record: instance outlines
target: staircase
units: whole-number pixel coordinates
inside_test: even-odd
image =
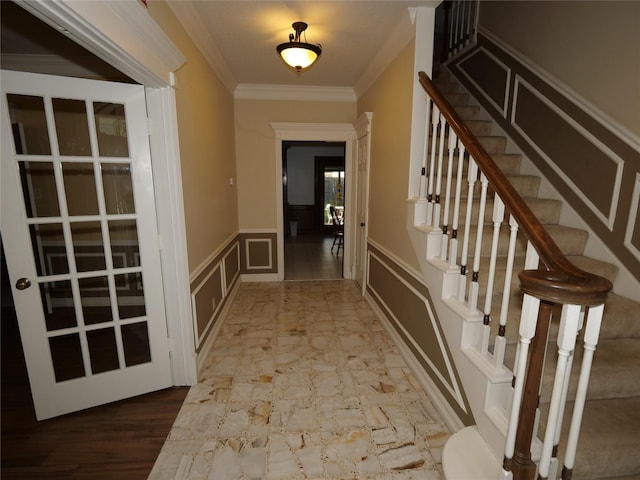
[[[598,343],[592,367],[573,474],[575,479],[640,479],[640,303],[611,293],[606,303]],[[480,108],[472,104],[470,98],[447,72],[443,70],[434,82],[526,202],[569,260],[580,269],[597,274],[615,283],[617,269],[612,265],[583,255],[588,236],[587,232],[558,224],[563,201],[537,197],[541,178],[520,173],[523,160],[520,154],[507,152],[507,139],[493,134],[497,129],[491,120],[480,119]],[[522,300],[517,274],[525,267],[526,241],[518,241],[515,247],[514,265],[504,339],[504,365],[513,368],[521,314]],[[543,439],[558,349],[556,343],[560,311],[556,305],[551,326],[541,390],[538,437]],[[494,352],[501,313],[504,279],[510,269],[502,267],[506,262],[498,261],[495,268],[490,311],[490,319],[487,351]],[[481,257],[485,259],[491,254],[493,230],[493,196],[489,188],[486,203]],[[573,373],[567,395],[567,407],[562,429],[565,438],[571,417],[572,405],[576,395],[578,374]],[[486,283],[480,283],[477,289],[477,310],[483,311],[487,293]],[[489,261],[482,261],[478,273],[481,278],[487,278]],[[504,453],[491,447],[497,460],[496,479]],[[576,349],[573,371],[580,367],[582,349]],[[492,407],[485,404],[473,407],[475,417]],[[559,441],[559,476],[566,438]],[[464,225],[465,208],[460,208],[458,214],[460,225]],[[499,234],[500,238],[509,236],[509,229],[502,225]],[[474,239],[478,224],[470,226],[470,238]],[[498,247],[498,256],[503,257],[508,253],[504,247]],[[473,258],[474,245],[472,240],[469,247],[469,258]],[[467,293],[471,288],[471,279],[465,279]],[[439,190],[444,196],[446,189],[444,182]],[[459,452],[461,456],[456,460],[461,461],[468,452]],[[449,343],[460,343],[460,339],[448,339]],[[478,206],[479,199],[474,199],[474,213]],[[503,401],[506,405],[512,399],[504,397]],[[442,462],[447,473],[446,457]],[[452,173],[455,179],[456,169],[455,164]],[[459,239],[464,234],[462,230],[458,234]],[[477,187],[473,195],[479,196]],[[456,443],[454,434],[452,444]],[[499,244],[508,245],[508,241]]]

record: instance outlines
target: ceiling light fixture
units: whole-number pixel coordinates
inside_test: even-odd
[[[291,25],[295,31],[295,36],[292,32],[289,36],[289,42],[283,43],[276,47],[277,51],[285,63],[299,72],[311,66],[321,54],[321,44],[316,45],[307,43],[305,34],[305,42],[301,42],[301,34],[307,29],[308,25],[303,22],[296,22]]]

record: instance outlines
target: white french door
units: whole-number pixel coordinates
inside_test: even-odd
[[[143,86],[15,72],[1,71],[2,180],[0,224],[14,300],[37,419],[44,419],[171,386],[171,380],[166,321],[165,317],[144,90]]]

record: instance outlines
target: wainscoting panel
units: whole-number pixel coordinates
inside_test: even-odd
[[[370,243],[368,253],[368,269],[367,290],[382,312],[410,350],[461,420],[468,422],[472,420],[468,404],[460,385],[460,381],[433,306],[427,287],[415,277]]]
[[[275,232],[255,232],[250,233],[241,233],[239,237],[240,241],[240,274],[270,274],[277,273],[277,237]]]
[[[625,237],[625,245],[629,250],[633,252],[636,257],[640,259],[640,173],[636,173],[636,175],[631,204],[632,206],[629,215]]]
[[[513,126],[565,181],[583,201],[602,221],[611,230],[614,224],[624,163],[623,159],[554,105],[532,86],[518,77],[516,81],[511,119]],[[598,182],[598,188],[594,188],[594,177]]]
[[[240,273],[240,259],[239,244],[235,243],[231,249],[225,254],[224,259],[225,281],[225,295],[229,293],[230,289],[234,285],[236,280]]]
[[[199,352],[212,330],[214,325],[219,317],[228,297],[239,277],[240,266],[239,243],[239,237],[235,237],[199,268],[199,272],[192,280],[190,284],[194,329],[194,339],[197,353]]]
[[[484,94],[486,99],[493,104],[496,109],[501,112],[503,117],[506,117],[507,111],[509,88],[511,80],[511,72],[509,68],[497,58],[484,48],[479,48],[473,52],[460,63],[459,68],[469,81],[475,85],[478,90]]]
[[[500,126],[527,156],[635,278],[640,279],[640,236],[638,224],[638,187],[636,178],[640,173],[640,140],[584,99],[487,31],[480,30],[476,46],[448,64],[448,68],[499,124]],[[615,88],[613,81],[602,88]],[[505,106],[500,101],[501,97],[507,99]]]

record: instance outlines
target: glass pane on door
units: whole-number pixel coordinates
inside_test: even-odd
[[[128,157],[129,155],[127,128],[124,105],[120,104],[100,102],[94,102],[93,104],[98,143],[99,153],[101,157]]]
[[[44,106],[44,101],[43,97],[13,94],[8,94],[7,98],[12,126],[15,154],[46,155],[51,155],[51,150]]]
[[[101,167],[106,209],[107,214],[124,214],[135,213],[132,183],[131,178],[130,164],[112,164],[104,163]]]
[[[86,163],[64,162],[62,166],[68,214],[72,216],[95,215],[99,214],[98,202],[93,163]]]
[[[55,180],[54,165],[52,162],[41,162],[29,161],[27,162],[19,162],[19,166],[21,178],[23,184],[25,208],[29,218],[40,217],[56,217],[60,215],[59,203]]]
[[[33,254],[38,275],[43,276],[59,275],[69,273],[69,266],[67,260],[66,248],[64,240],[64,232],[62,223],[51,223],[49,224],[34,224],[29,227],[32,245]]]
[[[55,98],[52,100],[59,151],[61,155],[76,156],[91,156],[91,148],[87,114],[85,101],[81,100],[76,100]]]

